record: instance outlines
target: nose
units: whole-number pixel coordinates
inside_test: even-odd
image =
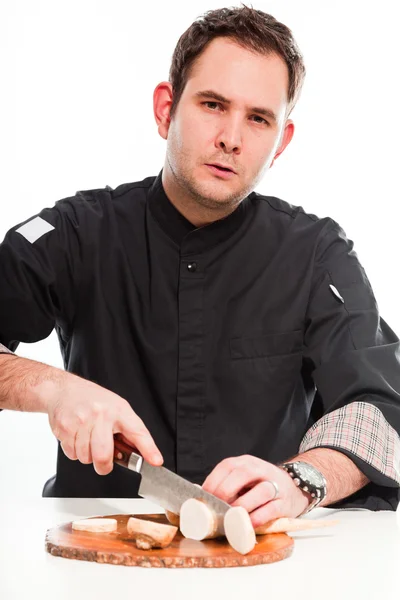
[[[226,154],[231,153],[240,154],[242,143],[242,137],[240,127],[239,117],[226,117],[221,125],[221,128],[216,138],[215,144],[218,149],[222,149]]]

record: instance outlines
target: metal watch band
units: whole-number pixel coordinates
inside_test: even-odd
[[[298,517],[300,517],[306,514],[312,510],[313,509],[317,507],[322,500],[322,497],[318,498],[312,498],[311,496],[311,501],[310,503],[303,512],[298,515]]]
[[[319,486],[312,484],[310,485],[307,481],[302,479],[300,475],[295,470],[298,464],[302,464],[302,461],[291,461],[293,462],[284,463],[279,466],[285,470],[292,478],[295,484],[304,492],[310,496],[310,502],[308,506],[299,516],[303,516],[319,505],[326,495],[326,481],[324,476],[312,465],[306,462],[307,468],[311,468],[316,471],[321,479],[321,485]]]

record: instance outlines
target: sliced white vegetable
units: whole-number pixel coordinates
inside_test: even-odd
[[[76,520],[72,522],[72,529],[76,530],[87,531],[96,533],[109,532],[115,531],[117,528],[117,520],[110,518],[92,518],[90,519],[86,519]]]
[[[165,509],[165,513],[168,520],[172,525],[179,527],[180,523],[180,519],[179,515],[170,511],[166,510]]]
[[[128,532],[135,540],[137,547],[144,549],[149,549],[154,547],[163,548],[169,545],[179,529],[175,526],[159,523],[153,521],[131,517],[130,517],[127,524],[127,528]]]
[[[201,541],[208,538],[214,537],[217,529],[217,524],[214,512],[203,502],[197,499],[192,498],[185,501],[182,505],[180,511],[180,529],[183,536],[187,538]]]
[[[256,535],[249,514],[244,507],[239,506],[235,507],[231,507],[225,514],[224,521],[225,535],[230,545],[238,552],[242,554],[247,554],[255,547],[256,541]]]
[[[256,535],[261,535],[269,533],[291,532],[311,529],[322,528],[336,525],[340,521],[334,520],[315,519],[317,520],[294,518],[278,518],[255,528]]]

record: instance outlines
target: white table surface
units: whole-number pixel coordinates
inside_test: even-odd
[[[73,519],[99,515],[162,512],[160,507],[141,499],[69,499],[35,498],[18,499],[3,497],[0,501],[1,514],[3,520],[0,532],[0,600],[24,600],[32,598],[43,600],[138,599],[142,600],[193,599],[250,600],[251,595],[257,594],[257,600],[272,600],[288,598],[326,600],[366,600],[378,598],[396,598],[400,596],[400,530],[394,512],[384,511],[376,513],[364,510],[347,510],[317,509],[305,518],[334,518],[340,521],[336,527],[294,534],[295,544],[291,557],[277,563],[248,567],[224,568],[192,568],[178,569],[131,567],[103,564],[54,557],[45,551],[45,536],[48,528]]]

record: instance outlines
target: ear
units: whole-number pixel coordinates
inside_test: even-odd
[[[281,142],[280,143],[269,168],[273,166],[274,162],[280,155],[285,149],[288,145],[293,137],[295,128],[294,124],[292,120],[287,120],[282,136]]]
[[[159,134],[163,139],[167,139],[170,122],[170,107],[171,109],[173,95],[171,82],[161,82],[156,87],[153,94],[153,109],[156,122],[158,126],[158,130]]]

